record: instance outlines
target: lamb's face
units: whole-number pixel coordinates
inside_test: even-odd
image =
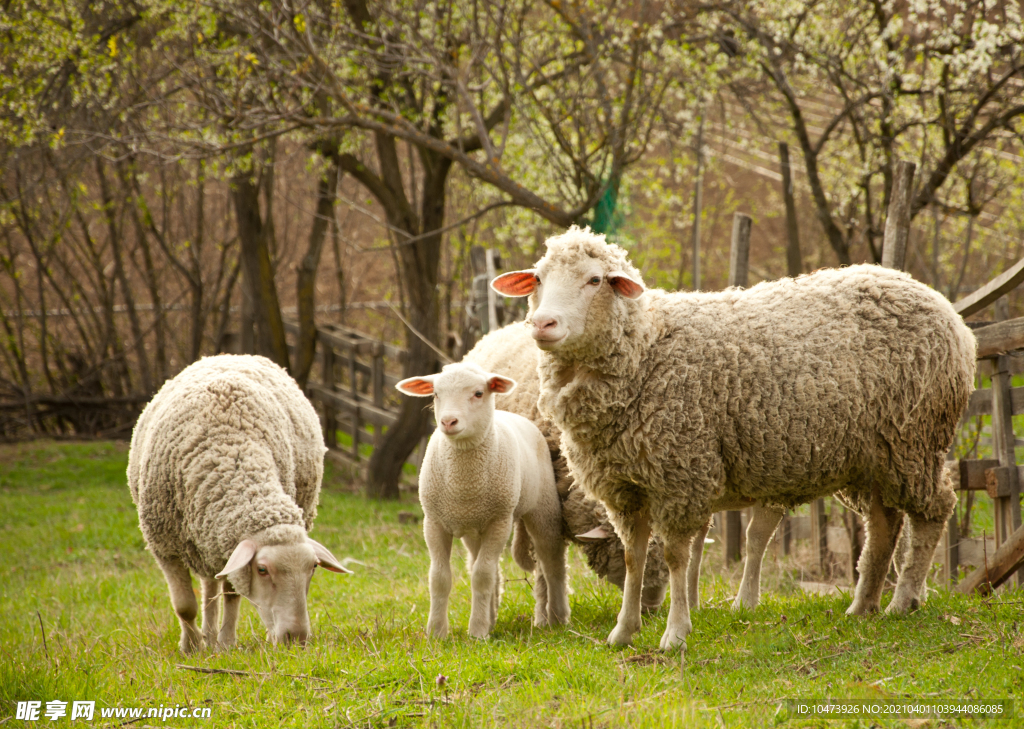
[[[327,549],[312,539],[299,543],[260,546],[250,540],[245,540],[238,545],[224,569],[217,577],[227,577],[231,583],[255,605],[272,641],[279,644],[296,642],[305,645],[311,632],[307,606],[307,597],[312,577],[318,565],[335,572],[348,573]]]
[[[406,394],[423,397],[432,396],[438,432],[452,440],[472,440],[482,435],[488,428],[493,418],[494,408],[494,394],[511,392],[517,383],[509,378],[487,372],[472,363],[458,363],[446,366],[440,374],[405,379],[396,385],[397,389]]]

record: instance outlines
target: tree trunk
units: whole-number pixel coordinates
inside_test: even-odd
[[[259,190],[251,173],[239,173],[232,179],[232,197],[235,205],[243,275],[248,291],[252,297],[256,330],[256,352],[268,357],[283,367],[289,368],[289,358],[282,316],[274,280],[265,227],[260,215]]]
[[[316,340],[315,305],[315,284],[326,234],[333,218],[339,170],[337,163],[336,149],[324,155],[330,165],[318,183],[316,214],[310,232],[307,252],[299,264],[297,287],[298,316],[300,329],[296,351],[294,375],[300,387],[305,388],[315,357]]]
[[[407,301],[406,315],[413,330],[407,327],[408,356],[404,370],[405,377],[438,372],[440,363],[437,354],[428,342],[437,345],[439,320],[437,287],[444,216],[447,175],[452,165],[449,161],[426,152],[421,152],[425,178],[421,213],[421,231],[433,233],[407,245],[398,240],[398,255]],[[402,466],[427,431],[430,415],[419,398],[403,397],[402,408],[398,421],[389,429],[381,445],[375,450],[368,466],[367,495],[374,498],[390,499],[398,498]]]

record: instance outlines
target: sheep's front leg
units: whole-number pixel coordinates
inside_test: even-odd
[[[218,638],[219,644],[224,648],[229,648],[235,645],[237,624],[241,601],[241,596],[233,590],[229,584],[225,582],[223,586],[223,596],[224,604],[223,619]]]
[[[784,512],[759,505],[752,507],[752,512],[746,535],[746,553],[743,576],[738,594],[732,606],[733,611],[743,608],[754,609],[759,604],[760,574],[765,552],[779,524],[784,516]]]
[[[202,647],[202,638],[196,623],[196,619],[198,612],[198,605],[194,595],[190,572],[183,562],[179,559],[174,558],[166,559],[154,555],[159,566],[163,572],[169,588],[172,605],[179,619],[181,630],[181,636],[179,646],[182,653],[188,654]]]
[[[512,528],[512,521],[511,517],[504,521],[493,524],[481,534],[478,551],[471,575],[472,601],[469,629],[470,636],[482,639],[487,637],[496,621],[497,592],[500,588],[499,562],[501,554],[509,538]]]
[[[432,520],[428,515],[424,516],[424,534],[431,562],[429,575],[430,609],[427,626],[427,635],[441,639],[446,638],[449,632],[448,605],[452,581],[450,560],[453,536]]]
[[[211,649],[216,647],[218,642],[218,624],[219,600],[221,589],[221,582],[216,579],[201,577],[202,591],[202,633],[206,646]]]
[[[641,629],[641,605],[643,577],[647,554],[647,549],[651,531],[649,514],[644,511],[612,516],[624,546],[625,578],[623,588],[623,601],[616,625],[608,639],[608,644],[623,646],[631,644],[632,636]]]
[[[668,651],[678,647],[685,649],[685,637],[693,630],[689,614],[688,581],[688,568],[691,557],[691,545],[694,537],[691,535],[687,537],[666,536],[664,540],[666,562],[670,571],[671,604],[665,632],[660,642],[661,650]]]

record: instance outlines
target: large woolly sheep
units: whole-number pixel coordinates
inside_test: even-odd
[[[317,415],[292,378],[284,370],[264,357],[223,355],[198,360],[165,384],[141,414],[132,436],[127,477],[145,541],[164,574],[181,627],[180,649],[187,654],[205,645],[228,647],[234,644],[240,596],[254,602],[273,642],[305,642],[310,632],[306,597],[313,571],[318,564],[331,571],[347,572],[327,549],[307,536],[315,518],[325,451]],[[203,598],[202,636],[196,626],[197,606],[190,571],[201,577]],[[224,606],[223,624],[218,633],[218,598],[223,588]]]
[[[440,374],[404,379],[395,388],[411,396],[433,396],[437,429],[427,445],[419,481],[419,496],[424,512],[424,533],[431,559],[429,578],[431,601],[427,630],[433,637],[444,638],[449,633],[448,602],[451,586],[450,559],[453,538],[461,538],[468,551],[468,564],[471,574],[472,601],[469,635],[485,639],[495,625],[500,595],[499,558],[515,525],[513,556],[524,570],[534,572],[533,552],[539,565],[535,579],[535,625],[566,624],[570,613],[566,588],[565,543],[561,535],[561,510],[547,445],[538,428],[527,419],[509,412],[495,411],[494,394],[511,393],[517,385],[512,379],[491,373],[469,362],[447,365]]]
[[[586,496],[582,489],[574,487],[571,473],[560,451],[560,432],[550,419],[540,414],[537,404],[540,392],[538,369],[541,353],[534,341],[527,322],[515,322],[487,335],[463,358],[487,370],[515,379],[518,384],[514,393],[499,400],[496,407],[523,416],[535,423],[544,435],[551,451],[563,515],[563,536],[582,550],[591,569],[600,577],[622,589],[625,581],[625,551],[601,502]],[[741,584],[732,609],[755,608],[759,602],[760,570],[765,552],[784,513],[782,509],[769,506],[754,505],[748,525],[746,558]],[[644,570],[641,602],[643,611],[653,611],[661,606],[668,588],[668,573],[661,538],[654,538],[649,545]],[[698,582],[707,528],[694,537],[689,568],[689,599],[691,608],[699,606]]]
[[[715,293],[671,293],[646,289],[622,249],[576,227],[548,241],[548,251],[533,270],[504,274],[492,283],[504,295],[529,296],[533,335],[541,349],[539,408],[562,430],[561,443],[576,482],[604,503],[628,553],[623,606],[608,642],[627,645],[640,626],[641,572],[651,529],[663,538],[673,600],[661,649],[682,645],[691,629],[686,578],[692,539],[724,501],[743,499],[789,506],[840,490],[869,504],[867,541],[858,566],[861,575],[848,614],[878,611],[882,588],[905,511],[910,519],[910,548],[888,610],[902,613],[918,603],[936,543],[957,500],[942,462],[973,387],[976,341],[945,298],[903,273],[865,264]]]

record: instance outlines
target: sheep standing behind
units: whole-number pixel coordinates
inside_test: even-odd
[[[127,475],[145,541],[164,574],[181,627],[180,649],[187,654],[206,643],[207,647],[234,645],[240,596],[254,602],[273,642],[305,642],[310,631],[306,597],[313,570],[318,564],[331,571],[347,572],[327,549],[307,536],[315,518],[325,451],[317,415],[292,378],[284,370],[264,357],[222,355],[199,360],[165,383],[140,416],[132,436]],[[203,597],[202,636],[196,627],[197,607],[189,571],[200,575]],[[218,599],[223,589],[224,621],[218,633]]]
[[[627,645],[639,627],[642,570],[650,531],[663,537],[673,599],[661,649],[681,646],[691,629],[686,578],[692,539],[723,502],[739,498],[789,507],[841,489],[868,504],[867,541],[858,566],[861,575],[849,613],[876,612],[904,512],[910,516],[910,548],[888,610],[903,613],[919,603],[934,549],[956,500],[943,460],[973,387],[976,342],[947,299],[904,273],[865,264],[714,293],[674,293],[646,289],[624,251],[589,231],[575,228],[548,241],[548,250],[535,269],[505,274],[491,284],[503,295],[529,295],[533,335],[541,349],[539,409],[562,431],[561,443],[576,482],[605,504],[627,551],[623,606],[608,642]]]
[[[494,394],[511,393],[517,384],[512,379],[489,373],[470,362],[445,366],[441,374],[404,379],[395,387],[411,396],[433,396],[437,429],[430,439],[421,468],[419,494],[424,513],[424,533],[431,559],[430,578],[431,604],[427,630],[433,637],[444,638],[449,634],[448,602],[451,586],[450,558],[453,538],[461,538],[468,551],[468,565],[471,575],[472,600],[469,635],[485,639],[495,625],[500,597],[499,558],[515,525],[513,556],[522,568],[531,573],[536,565],[534,625],[542,626],[567,623],[570,612],[567,595],[564,539],[561,535],[561,509],[546,441],[533,423],[515,414],[495,410]]]

